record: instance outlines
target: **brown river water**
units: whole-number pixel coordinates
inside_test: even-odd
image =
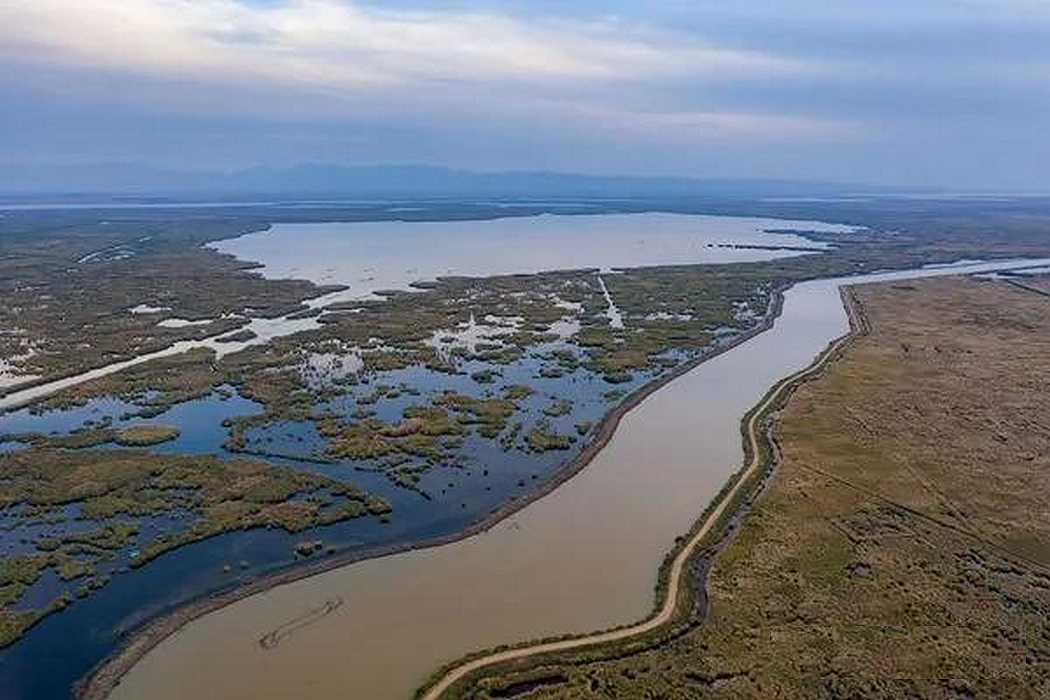
[[[439,666],[479,649],[546,636],[605,628],[640,620],[651,611],[658,566],[677,537],[686,532],[743,461],[739,420],[778,380],[809,364],[830,341],[848,331],[836,279],[799,284],[786,293],[783,312],[772,329],[705,363],[650,396],[624,418],[611,441],[589,466],[562,486],[487,531],[452,544],[353,564],[249,597],[192,622],[146,655],[111,694],[113,700],[266,700],[278,698],[404,700]],[[862,281],[948,274],[944,268],[852,279]],[[276,630],[281,641],[267,650],[258,641]],[[333,600],[343,602],[326,616],[310,615]],[[1002,268],[1003,263],[965,267],[967,273]]]

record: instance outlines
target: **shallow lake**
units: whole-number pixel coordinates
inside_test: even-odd
[[[262,273],[269,278],[302,278],[321,284],[343,284],[350,288],[338,298],[358,299],[380,289],[407,289],[412,282],[446,276],[489,276],[571,269],[633,267],[673,264],[745,262],[802,254],[798,251],[730,247],[747,246],[819,248],[823,246],[795,234],[768,231],[816,231],[832,233],[852,231],[852,227],[808,221],[659,213],[628,214],[546,215],[474,221],[455,221],[277,224],[268,230],[215,243],[214,249],[263,264]]]

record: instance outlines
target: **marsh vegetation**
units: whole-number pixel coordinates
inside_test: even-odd
[[[18,546],[6,552],[0,570],[0,598],[4,603],[0,618],[0,646],[9,644],[41,617],[105,585],[114,573],[144,565],[170,549],[225,532],[255,527],[280,528],[292,533],[347,519],[389,512],[388,504],[345,483],[283,467],[243,460],[222,460],[207,456],[167,456],[133,450],[64,450],[43,448],[0,454],[0,525],[9,536],[19,536]],[[27,606],[23,597],[40,582],[42,590],[33,596],[40,604]],[[60,582],[49,586],[43,579],[51,570]]]

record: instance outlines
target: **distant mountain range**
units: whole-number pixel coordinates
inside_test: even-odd
[[[885,188],[780,180],[736,179],[707,179],[680,177],[601,176],[548,172],[477,172],[430,166],[408,165],[351,166],[307,164],[283,168],[258,167],[230,173],[155,168],[128,164],[100,164],[84,166],[34,166],[0,169],[0,197],[6,200],[29,199],[79,200],[84,199],[268,201],[439,198],[528,198],[561,199],[583,198],[638,199],[696,197],[730,197],[734,198],[839,196],[850,192],[891,193]]]

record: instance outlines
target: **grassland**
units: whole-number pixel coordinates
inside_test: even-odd
[[[1040,698],[1050,696],[1050,511],[1044,498],[1050,483],[1050,434],[1043,419],[1050,404],[1041,379],[1050,368],[1050,304],[1045,297],[1001,282],[944,279],[860,288],[857,293],[871,328],[817,381],[799,389],[779,418],[777,471],[712,565],[698,615],[662,639],[615,646],[570,659],[554,657],[491,674],[458,691],[459,697],[600,698],[994,698]]]

